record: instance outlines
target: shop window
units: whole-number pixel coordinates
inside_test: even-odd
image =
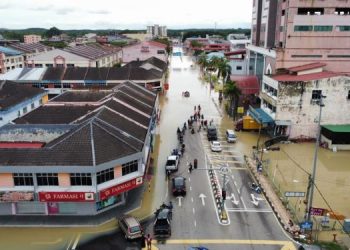
[[[133,161],[132,161],[122,165],[122,174],[123,176],[134,172],[138,171],[138,162],[139,161],[135,160]]]
[[[103,171],[97,172],[97,184],[100,184],[114,179],[114,169],[112,168],[104,170]]]
[[[58,174],[56,173],[38,173],[37,175],[36,173],[37,182],[38,186],[58,186]]]
[[[17,186],[33,186],[33,175],[30,173],[14,173],[13,175],[14,185]]]
[[[331,32],[333,28],[333,26],[323,25],[317,25],[313,27],[314,31],[323,32]]]
[[[70,176],[70,182],[72,186],[91,186],[92,184],[92,182],[91,173],[71,173]]]
[[[313,26],[309,25],[310,26],[304,25],[295,25],[294,27],[294,31],[305,31],[303,32],[311,31],[313,30]]]
[[[337,30],[340,31],[350,31],[350,26],[346,25],[348,26],[337,26]]]

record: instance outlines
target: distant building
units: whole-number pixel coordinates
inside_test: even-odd
[[[42,39],[43,38],[39,35],[35,35],[31,34],[32,35],[24,35],[24,43],[26,44],[39,43]]]
[[[28,44],[24,43],[11,43],[7,46],[9,47],[22,52],[23,54],[25,65],[27,64],[27,60],[31,59],[30,58],[45,52],[52,50],[53,48],[40,43],[32,43]]]
[[[40,106],[48,101],[48,94],[44,90],[27,86],[10,81],[0,81],[0,127],[24,115]]]
[[[100,68],[92,67],[60,67],[30,68],[16,69],[0,76],[0,80],[10,80],[19,83],[47,90],[50,95],[57,95],[62,93],[71,89],[91,88],[92,89],[110,89],[126,81],[131,81],[143,87],[153,90],[161,90],[165,81],[166,74],[168,66],[165,62],[157,58],[153,57],[143,61],[133,61],[119,68],[117,67],[104,67]]]
[[[3,74],[13,69],[18,68],[22,68],[24,64],[23,52],[22,54],[22,52],[8,47],[0,46],[0,74]]]
[[[148,58],[155,57],[164,61],[166,63],[168,59],[168,55],[166,49],[166,45],[158,42],[152,41],[145,41],[132,45],[126,46],[122,48],[123,53],[122,60],[123,63],[126,63],[137,60],[147,60]]]
[[[110,67],[120,61],[121,57],[121,49],[114,47],[106,47],[94,45],[80,45],[82,46],[68,47],[62,50],[63,49],[55,49],[30,58],[27,62],[28,67]]]
[[[230,34],[227,36],[227,40],[231,43],[231,50],[244,49],[245,49],[247,45],[251,43],[250,39],[244,34]]]
[[[156,24],[152,26],[147,26],[147,33],[151,38],[158,37],[167,37],[167,27],[165,26],[160,26]]]
[[[224,40],[220,38],[209,37],[205,38],[197,37],[193,37],[191,38],[187,38],[184,43],[184,47],[187,52],[202,51],[206,53],[215,52],[229,52],[231,48],[231,45],[229,41]],[[193,45],[195,44],[196,46]]]

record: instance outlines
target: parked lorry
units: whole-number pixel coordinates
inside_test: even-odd
[[[247,115],[237,121],[235,128],[236,131],[247,130],[245,131],[254,130],[259,130],[260,126],[260,124],[254,120],[251,116]]]

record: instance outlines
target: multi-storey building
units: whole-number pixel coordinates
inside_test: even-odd
[[[157,24],[156,24],[152,26],[147,26],[147,33],[151,38],[156,37],[167,37],[167,27],[165,26],[160,26]]]
[[[6,73],[7,72],[13,69],[18,68],[22,68],[24,64],[23,52],[10,48],[2,46],[0,46],[0,74]]]
[[[68,92],[56,98],[47,104],[16,120],[15,124],[4,126],[0,131],[0,214],[13,216],[28,215],[46,216],[63,215],[77,216],[88,215],[93,216],[114,209],[109,218],[103,216],[106,220],[122,214],[139,206],[143,190],[142,186],[150,159],[150,154],[154,142],[153,133],[158,110],[158,102],[157,95],[133,83],[126,83],[108,91],[78,91]]]
[[[330,71],[345,72],[350,72],[350,5],[349,1],[333,0],[322,1],[288,0],[279,1],[277,0],[254,0],[253,5],[252,28],[252,44],[248,46],[250,61],[252,68],[251,74],[257,74],[261,81],[263,74],[269,74],[274,73],[281,68],[287,68],[310,63],[319,62],[326,63],[325,69]]]
[[[7,45],[8,47],[19,51],[23,53],[24,63],[26,66],[28,60],[32,57],[36,56],[42,53],[44,53],[48,51],[53,50],[53,47],[51,47],[44,45],[40,43],[28,43],[30,44],[22,43],[11,43]]]
[[[40,35],[36,35],[30,34],[32,35],[24,35],[24,43],[27,44],[35,43],[39,43],[42,39]]]
[[[48,96],[47,92],[41,89],[30,87],[32,86],[26,86],[10,81],[0,81],[0,127],[22,116],[46,103],[48,100]]]
[[[166,49],[167,47],[166,45],[158,42],[152,41],[144,41],[139,43],[123,47],[122,52],[122,62],[124,63],[128,63],[132,61],[139,60],[146,60],[152,57],[155,57],[164,61],[165,62],[167,62],[168,58],[168,54]]]

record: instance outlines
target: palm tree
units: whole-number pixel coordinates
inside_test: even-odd
[[[233,113],[230,114],[233,116],[234,120],[235,119],[237,111],[236,111],[238,104],[239,98],[241,94],[241,90],[237,87],[236,82],[234,82],[229,79],[226,82],[225,86],[224,84],[224,95],[228,97],[229,98],[230,106],[230,110],[233,110]]]
[[[217,66],[218,70],[218,78],[222,77],[224,84],[228,79],[228,77],[231,73],[231,66],[229,65],[229,61],[225,58],[221,58],[218,62]]]
[[[203,71],[204,70],[205,70],[208,65],[208,61],[207,56],[205,53],[201,53],[198,58],[198,63]]]

